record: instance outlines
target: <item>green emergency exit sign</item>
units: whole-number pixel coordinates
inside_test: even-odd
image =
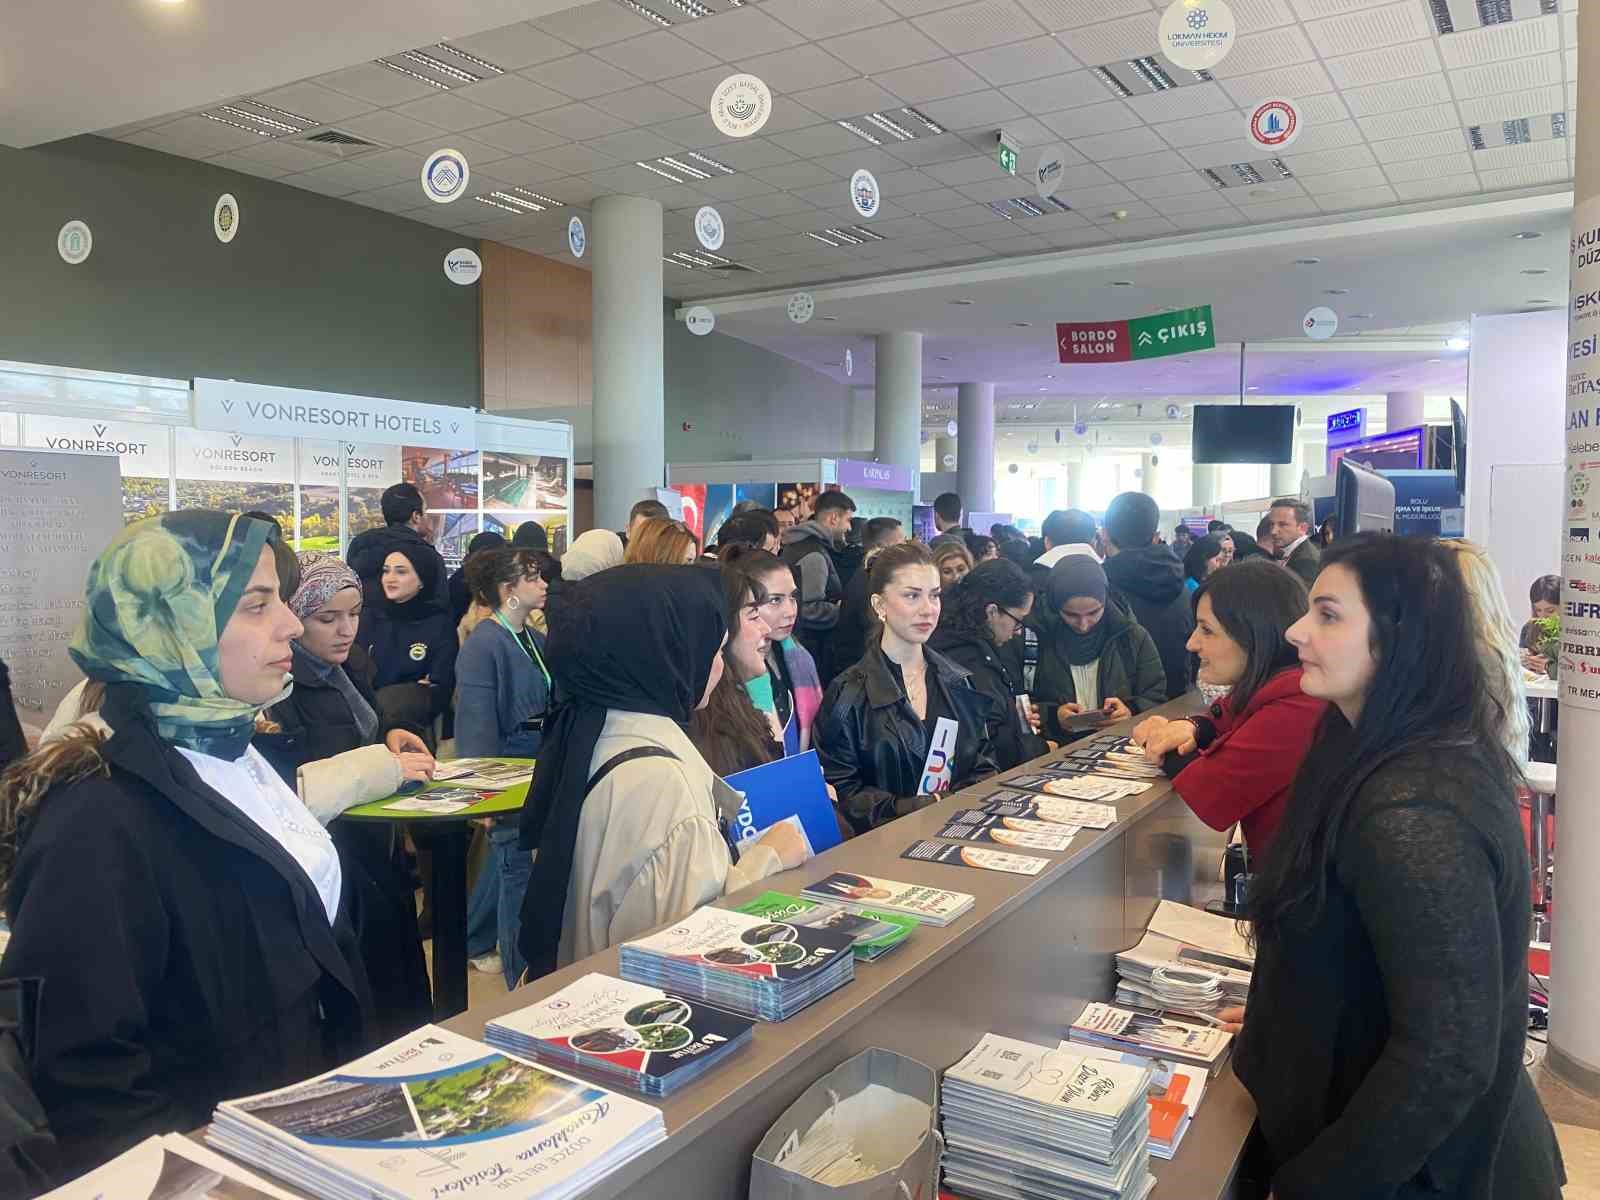
[[[1017,172],[1017,152],[1013,147],[1002,141],[998,143],[998,161],[1001,169],[1011,176],[1015,176]]]

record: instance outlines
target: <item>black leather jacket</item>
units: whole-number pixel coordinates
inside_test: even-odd
[[[874,644],[859,662],[836,677],[824,696],[815,736],[827,781],[837,790],[839,809],[859,833],[939,801],[940,795],[917,795],[928,751],[925,725],[910,706],[898,667]],[[924,649],[930,669],[929,680],[959,725],[950,791],[958,790],[997,773],[990,735],[990,700],[971,686],[968,673],[943,655]]]

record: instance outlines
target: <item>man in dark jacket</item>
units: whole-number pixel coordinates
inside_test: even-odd
[[[1104,525],[1109,555],[1105,564],[1106,575],[1119,600],[1152,637],[1166,670],[1168,699],[1182,695],[1188,688],[1189,658],[1186,644],[1194,628],[1194,617],[1184,585],[1182,564],[1169,547],[1156,541],[1161,512],[1155,499],[1142,493],[1126,492],[1118,495],[1107,509]]]
[[[384,527],[365,531],[352,538],[345,559],[362,581],[364,602],[369,607],[380,603],[383,595],[380,582],[384,561],[390,553],[405,547],[421,547],[438,560],[436,598],[441,605],[449,606],[447,576],[443,559],[422,534],[426,516],[426,505],[420,492],[412,483],[399,483],[385,490],[381,499],[382,512],[386,523]]]
[[[1297,575],[1309,590],[1320,570],[1320,550],[1311,539],[1311,512],[1309,507],[1296,497],[1274,499],[1267,515],[1268,534],[1274,549],[1274,555],[1288,570]]]
[[[877,550],[903,542],[906,536],[901,521],[891,517],[877,517],[867,521],[863,536],[864,562],[844,587],[839,619],[832,637],[829,650],[833,675],[821,680],[824,687],[837,675],[860,660],[879,625],[870,605],[870,563]]]
[[[830,551],[842,546],[856,505],[845,492],[822,492],[817,500],[813,517],[783,532],[780,558],[794,568],[800,584],[800,612],[794,635],[813,656],[824,684],[835,673],[830,666],[828,648],[839,619],[843,588]]]

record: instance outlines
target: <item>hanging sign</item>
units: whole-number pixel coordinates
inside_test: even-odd
[[[444,274],[453,283],[464,286],[476,283],[482,275],[482,261],[478,254],[469,248],[456,248],[448,253],[444,260]]]
[[[169,428],[164,425],[124,421],[109,421],[96,418],[63,417],[29,413],[26,420],[24,445],[51,450],[116,456],[120,461],[121,477],[164,478],[170,473]]]
[[[467,160],[459,151],[447,148],[438,150],[428,156],[423,165],[420,176],[422,188],[430,200],[440,204],[453,202],[465,194],[470,176]]]
[[[694,223],[697,239],[706,250],[717,251],[724,245],[725,233],[724,222],[716,208],[709,206],[703,206],[697,212]]]
[[[476,431],[473,411],[463,408],[211,379],[194,379],[191,396],[194,425],[197,429],[281,437],[347,437],[353,440],[446,449],[475,450]]]
[[[215,204],[213,215],[213,226],[215,235],[219,242],[226,244],[232,241],[238,230],[240,214],[238,204],[233,194],[224,194],[220,195]]]
[[[78,265],[86,261],[92,251],[93,239],[91,230],[85,222],[74,219],[64,224],[58,232],[57,246],[58,252],[63,261],[70,265]]]
[[[797,324],[803,324],[809,321],[815,313],[815,303],[813,295],[808,292],[798,292],[791,296],[787,305],[787,313],[790,320]]]
[[[1122,321],[1056,324],[1059,360],[1065,363],[1132,361],[1173,355],[1214,348],[1216,342],[1211,306],[1203,305]]]
[[[1066,158],[1066,148],[1059,144],[1055,144],[1041,151],[1034,173],[1034,179],[1037,195],[1042,199],[1047,199],[1054,195],[1062,182]]]
[[[587,243],[585,226],[579,216],[573,215],[569,221],[567,231],[569,249],[575,258],[582,258],[586,252]]]
[[[1326,431],[1327,441],[1330,446],[1347,445],[1364,439],[1366,435],[1366,409],[1358,408],[1328,415],[1326,422]]]
[[[854,366],[852,349],[846,348],[844,352],[844,367],[847,377],[853,376],[853,370]]]
[[[1329,340],[1336,334],[1338,327],[1338,316],[1333,310],[1325,306],[1317,306],[1308,311],[1302,319],[1302,328],[1306,336],[1313,340]]]
[[[1161,17],[1158,32],[1158,48],[1174,64],[1187,70],[1205,70],[1213,67],[1223,59],[1232,48],[1235,35],[1235,22],[1231,10],[1223,0],[1174,0]]]
[[[1279,99],[1271,99],[1258,106],[1252,113],[1248,123],[1248,133],[1253,144],[1269,151],[1279,151],[1291,144],[1299,135],[1302,123],[1298,112],[1291,101]]]
[[[852,176],[850,186],[850,198],[855,211],[864,218],[874,217],[879,211],[881,203],[881,195],[878,183],[874,175],[866,169],[857,169]]]
[[[765,125],[771,114],[772,98],[770,90],[764,82],[754,75],[738,74],[725,78],[713,91],[709,107],[711,117],[718,130],[727,136],[739,138],[751,136]]]
[[[685,323],[689,332],[697,336],[706,336],[714,330],[715,320],[713,311],[702,304],[689,308],[685,314]]]

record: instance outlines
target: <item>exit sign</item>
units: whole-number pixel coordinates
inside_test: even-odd
[[[1017,150],[1003,139],[998,142],[998,161],[1002,170],[1009,175],[1015,176],[1017,172]]]

